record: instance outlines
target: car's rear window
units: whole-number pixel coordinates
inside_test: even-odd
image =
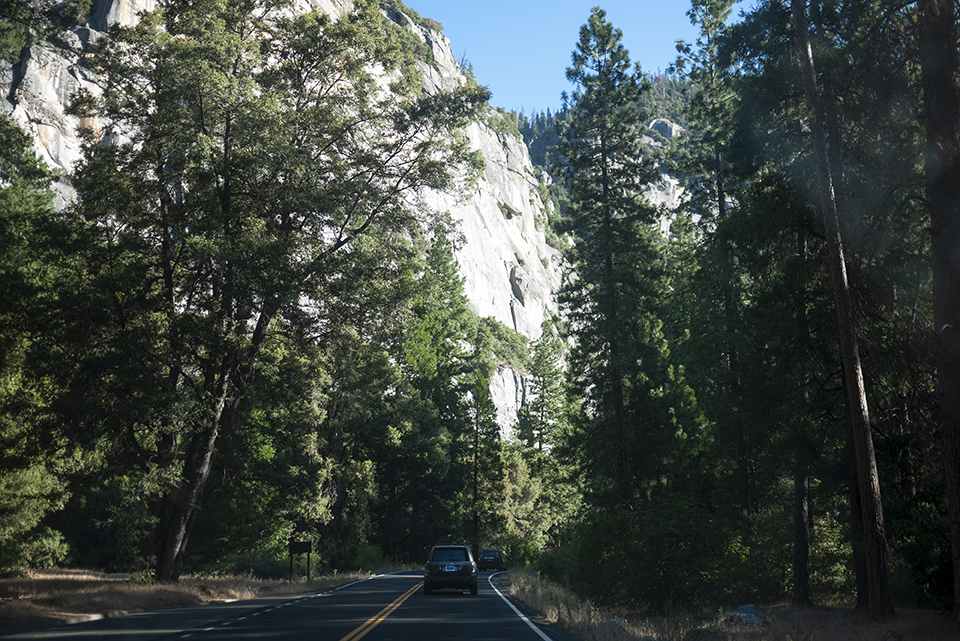
[[[435,548],[432,561],[437,562],[467,561],[466,552],[463,548]]]

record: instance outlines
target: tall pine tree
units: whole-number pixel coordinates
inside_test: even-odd
[[[638,102],[648,87],[638,66],[632,65],[622,42],[622,33],[606,20],[604,11],[596,7],[582,30],[566,77],[576,86],[573,95],[564,98],[568,117],[561,130],[560,153],[565,162],[559,169],[571,196],[564,229],[575,238],[569,257],[572,268],[559,296],[575,343],[570,356],[570,374],[580,407],[576,408],[572,435],[593,503],[609,508],[624,509],[649,496],[670,475],[669,462],[690,400],[683,395],[667,360],[668,353],[657,311],[663,292],[662,263],[664,251],[657,210],[643,196],[644,189],[660,175],[641,145]]]

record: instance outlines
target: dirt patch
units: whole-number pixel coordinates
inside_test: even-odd
[[[341,576],[324,577],[308,582],[263,581],[245,578],[209,578],[187,577],[174,584],[141,584],[128,575],[112,575],[86,571],[66,570],[45,571],[32,569],[24,577],[0,580],[0,630],[66,620],[97,614],[110,614],[194,603],[254,599],[265,595],[295,593],[316,590],[342,583],[350,577]]]

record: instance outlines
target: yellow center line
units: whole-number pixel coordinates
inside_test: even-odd
[[[364,624],[341,639],[341,641],[357,641],[364,636],[384,620],[423,585],[422,581],[415,585],[400,597],[373,617],[367,620]]]

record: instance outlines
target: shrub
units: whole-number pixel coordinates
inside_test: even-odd
[[[377,571],[389,564],[380,547],[369,544],[364,544],[359,546],[356,553],[355,562],[359,570],[364,571]]]

